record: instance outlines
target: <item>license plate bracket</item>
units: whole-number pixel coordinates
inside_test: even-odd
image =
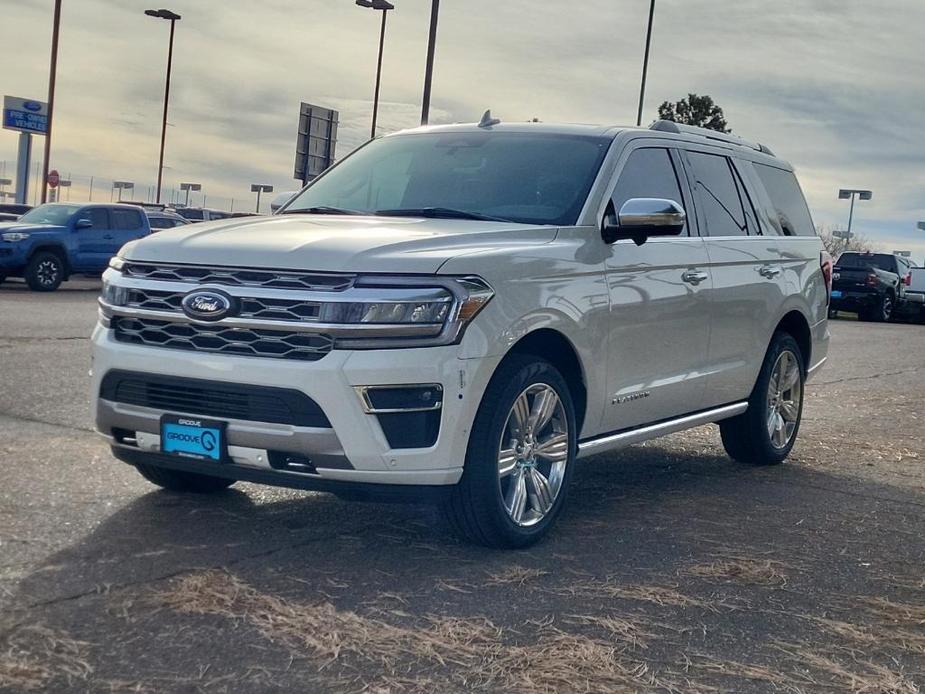
[[[161,451],[166,454],[183,458],[217,462],[227,462],[227,442],[226,435],[227,423],[222,421],[206,419],[194,416],[163,414],[160,420]]]

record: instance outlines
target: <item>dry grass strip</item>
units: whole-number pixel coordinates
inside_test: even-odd
[[[563,691],[598,691],[629,692],[651,687],[673,690],[678,688],[662,680],[642,662],[624,657],[625,644],[564,632],[548,622],[539,626],[526,644],[518,634],[507,633],[487,619],[467,619],[430,616],[413,628],[335,608],[331,603],[297,603],[263,593],[226,572],[211,571],[187,575],[174,581],[157,599],[178,612],[246,620],[266,638],[319,661],[322,669],[340,664],[354,671],[363,663],[376,665],[381,672],[375,682],[366,683],[366,691],[418,691],[408,673],[420,673],[424,682],[436,672],[453,688],[541,694]]]
[[[522,586],[529,581],[548,575],[549,572],[544,570],[513,565],[508,567],[497,573],[488,576],[486,580],[486,585],[517,585]]]
[[[70,685],[87,679],[93,670],[84,655],[89,644],[71,638],[61,632],[38,626],[29,626],[15,631],[6,637],[0,648],[0,691],[26,691],[47,690],[50,684],[63,678]]]
[[[743,584],[781,587],[787,585],[788,579],[786,572],[786,565],[781,562],[765,559],[755,559],[739,557],[717,559],[711,562],[693,565],[682,570],[683,574],[705,579],[726,582],[735,582]]]
[[[628,584],[612,579],[588,579],[578,580],[557,592],[577,597],[592,599],[623,599],[651,603],[661,606],[686,607],[697,607],[714,610],[722,603],[710,603],[700,599],[683,594],[673,587],[635,584]]]
[[[796,663],[806,669],[802,675],[806,685],[811,685],[814,689],[824,688],[859,694],[920,694],[920,690],[916,683],[904,674],[869,660],[852,659],[850,664],[814,650],[807,644],[782,644],[777,647],[786,654]]]

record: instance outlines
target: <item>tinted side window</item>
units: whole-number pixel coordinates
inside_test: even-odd
[[[644,148],[633,151],[628,158],[617,182],[612,198],[615,212],[618,213],[624,203],[633,198],[658,198],[671,200],[684,207],[684,202],[676,171],[668,150],[663,148]],[[687,235],[687,226],[680,235]]]
[[[808,236],[815,235],[815,230],[807,204],[794,174],[788,171],[769,166],[755,163],[754,168],[765,187],[776,212],[781,226],[785,235],[797,235]]]
[[[739,236],[748,234],[748,227],[743,200],[743,193],[727,158],[723,156],[693,152],[688,152],[695,184],[695,198],[706,225],[706,236]]]
[[[143,225],[140,211],[119,209],[115,209],[111,211],[114,228],[127,231],[132,231],[142,229]]]
[[[165,228],[172,228],[175,224],[174,220],[166,218],[156,217],[149,217],[149,223],[152,228],[164,229]]]
[[[109,230],[110,228],[109,216],[107,210],[103,208],[91,208],[81,211],[80,213],[79,219],[87,219],[91,221],[93,230]]]

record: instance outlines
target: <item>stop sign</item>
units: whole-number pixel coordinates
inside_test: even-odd
[[[52,188],[56,188],[59,184],[60,178],[59,172],[56,170],[51,170],[48,174],[47,181],[48,185]]]

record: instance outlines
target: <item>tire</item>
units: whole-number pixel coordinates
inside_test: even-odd
[[[875,307],[864,313],[863,319],[867,321],[878,322],[887,322],[892,318],[894,303],[892,296],[889,294],[885,294],[879,298]]]
[[[491,380],[480,404],[470,436],[463,476],[443,504],[444,515],[454,532],[465,540],[490,547],[519,548],[533,544],[546,535],[562,511],[577,451],[577,429],[573,402],[567,383],[558,370],[546,360],[530,355],[514,355],[504,360]],[[519,428],[518,422],[528,424]],[[549,406],[538,407],[538,402]]]
[[[174,470],[145,464],[136,464],[137,471],[148,481],[167,490],[178,492],[190,492],[202,494],[216,493],[226,489],[236,482],[235,480]]]
[[[57,290],[64,278],[65,270],[64,262],[58,254],[46,251],[40,251],[31,258],[24,272],[24,277],[30,289],[34,291],[49,292]]]
[[[719,422],[723,445],[728,455],[738,462],[756,465],[774,465],[782,463],[790,452],[797,438],[802,415],[805,372],[803,356],[795,339],[787,333],[777,332],[772,339],[748,403],[748,408],[744,414]],[[779,393],[769,391],[773,386],[772,380],[782,359],[786,360],[781,373],[786,377],[792,373],[788,368],[797,368],[790,389]],[[777,415],[773,423],[775,434],[772,439],[772,407]],[[789,408],[782,403],[791,403]]]

